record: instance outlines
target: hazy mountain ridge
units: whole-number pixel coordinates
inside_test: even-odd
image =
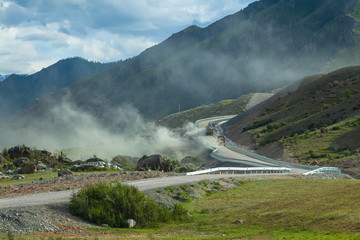
[[[358,36],[353,30],[357,28],[357,21],[349,15],[353,10],[357,1],[337,1],[331,0],[307,1],[270,1],[255,2],[242,11],[218,21],[206,28],[190,27],[172,36],[164,42],[145,51],[137,57],[130,59],[112,70],[80,81],[67,90],[70,101],[80,108],[105,120],[109,109],[116,108],[125,103],[131,104],[146,117],[157,119],[177,111],[180,103],[185,110],[201,105],[236,97],[250,92],[267,91],[288,84],[305,75],[320,71],[336,58],[342,50],[355,45]],[[32,109],[36,108],[37,112],[47,112],[46,107],[52,98],[58,99],[65,93],[61,92],[56,95],[32,105]]]
[[[61,60],[54,64],[32,75],[21,75],[13,74],[0,83],[0,121],[8,119],[14,116],[30,103],[37,98],[45,96],[51,92],[55,92],[60,89],[69,85],[85,76],[106,70],[116,65],[118,63],[108,63],[106,64],[91,62],[81,58],[70,58],[68,59]]]
[[[358,4],[357,0],[344,1],[326,0],[317,1],[303,0],[263,0],[254,3],[242,11],[224,18],[205,28],[191,26],[173,35],[163,42],[146,50],[138,56],[127,60],[109,70],[82,78],[70,86],[32,102],[11,124],[14,129],[26,128],[36,132],[52,133],[57,137],[68,137],[80,126],[81,137],[86,129],[95,126],[117,133],[131,129],[138,133],[142,127],[135,124],[139,114],[147,119],[157,120],[167,115],[178,111],[179,103],[183,110],[228,99],[233,99],[251,92],[265,92],[291,83],[308,74],[320,72],[331,63],[338,62],[345,65],[350,64],[346,57],[337,61],[342,52],[357,47],[360,29],[357,19],[352,16]],[[90,122],[89,127],[80,121]]]
[[[207,105],[203,105],[195,108],[180,112],[169,115],[159,120],[158,123],[163,126],[170,128],[178,128],[185,127],[184,125],[188,123],[192,123],[200,119],[211,117],[221,116],[226,115],[235,115],[245,111],[252,107],[269,98],[275,94],[273,93],[250,93],[252,94],[243,95],[237,99],[233,99],[225,100],[212,104]]]
[[[0,75],[0,82],[4,80],[10,76],[11,75]]]

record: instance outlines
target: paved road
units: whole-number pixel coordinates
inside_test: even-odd
[[[51,204],[56,203],[68,202],[73,194],[77,190],[67,190],[69,191],[50,192],[40,193],[9,198],[0,199],[0,208],[21,207],[34,206]],[[232,174],[212,174],[207,175],[187,176],[180,176],[159,178],[145,179],[133,181],[125,182],[129,185],[135,186],[141,191],[149,190],[168,186],[173,185],[177,185],[189,183],[196,182],[203,180],[222,179],[220,178],[229,177],[240,176],[245,177],[244,175]],[[249,175],[245,176],[249,178]],[[271,177],[273,175],[267,175]]]
[[[206,146],[210,149],[216,149],[211,156],[216,159],[220,161],[229,162],[238,162],[248,166],[249,167],[268,167],[275,166],[275,164],[269,163],[253,157],[237,152],[218,144],[217,139],[213,136],[199,136],[198,139]],[[202,127],[207,126],[209,122],[216,122],[220,124],[226,122],[234,116],[221,116],[219,117],[215,117],[204,119],[199,120],[195,123],[198,127]],[[291,173],[296,174],[301,174],[311,171],[300,168],[295,167],[291,167]]]
[[[256,164],[256,166],[262,166],[266,167],[270,166],[274,166],[274,164],[268,163],[260,160],[231,150],[223,146],[219,145],[216,138],[213,136],[199,136],[198,138],[200,142],[210,149],[216,149],[214,153],[216,153],[214,154],[221,157],[217,160],[222,160],[222,158],[226,159],[226,158],[234,160],[238,159],[240,163],[246,164],[246,162],[252,162]],[[215,117],[204,119],[199,120],[195,123],[198,127],[202,127],[207,126],[209,122],[225,122],[235,116],[221,116],[219,117]],[[254,165],[248,164],[249,168],[250,167]]]
[[[276,166],[273,164],[269,163],[256,159],[240,153],[235,152],[223,146],[217,146],[216,149],[217,149],[216,154],[226,158],[235,159],[239,159],[252,162],[254,163],[261,164],[265,166]]]

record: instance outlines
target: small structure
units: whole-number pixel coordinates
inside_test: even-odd
[[[213,135],[214,131],[213,128],[209,122],[206,128],[206,135],[209,136]]]
[[[225,136],[219,136],[217,137],[218,141],[219,141],[225,144],[226,140]]]

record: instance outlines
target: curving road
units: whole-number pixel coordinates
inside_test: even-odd
[[[266,162],[254,157],[240,153],[241,152],[234,151],[224,146],[218,144],[217,139],[213,136],[199,136],[198,139],[206,146],[210,149],[214,150],[211,157],[220,161],[227,162],[232,162],[241,163],[249,167],[273,167],[277,165],[269,162]],[[199,127],[207,126],[210,122],[220,124],[224,123],[235,116],[229,115],[227,116],[221,116],[198,120],[195,124]],[[291,173],[297,174],[301,174],[311,171],[302,168],[296,167],[291,167]],[[221,127],[220,130],[218,128],[217,131],[221,131]]]

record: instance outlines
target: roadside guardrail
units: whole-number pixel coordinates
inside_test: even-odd
[[[210,123],[214,130],[214,136],[218,136],[220,135],[225,137],[225,147],[226,147],[231,150],[259,160],[279,166],[281,166],[291,168],[299,168],[309,170],[314,170],[322,168],[324,168],[316,165],[310,165],[291,163],[280,161],[263,156],[252,152],[247,151],[239,147],[230,139],[225,136],[223,130],[219,124],[214,125],[213,123]],[[330,172],[338,174],[342,174],[340,169],[335,167],[331,167],[332,170]],[[317,171],[320,172],[322,171]]]
[[[292,170],[291,169],[283,167],[252,167],[248,168],[232,167],[217,167],[219,168],[214,168],[191,172],[186,173],[186,175],[190,176],[194,175],[207,174],[218,172],[219,172],[219,174],[223,173],[242,174],[277,174],[288,173]]]

